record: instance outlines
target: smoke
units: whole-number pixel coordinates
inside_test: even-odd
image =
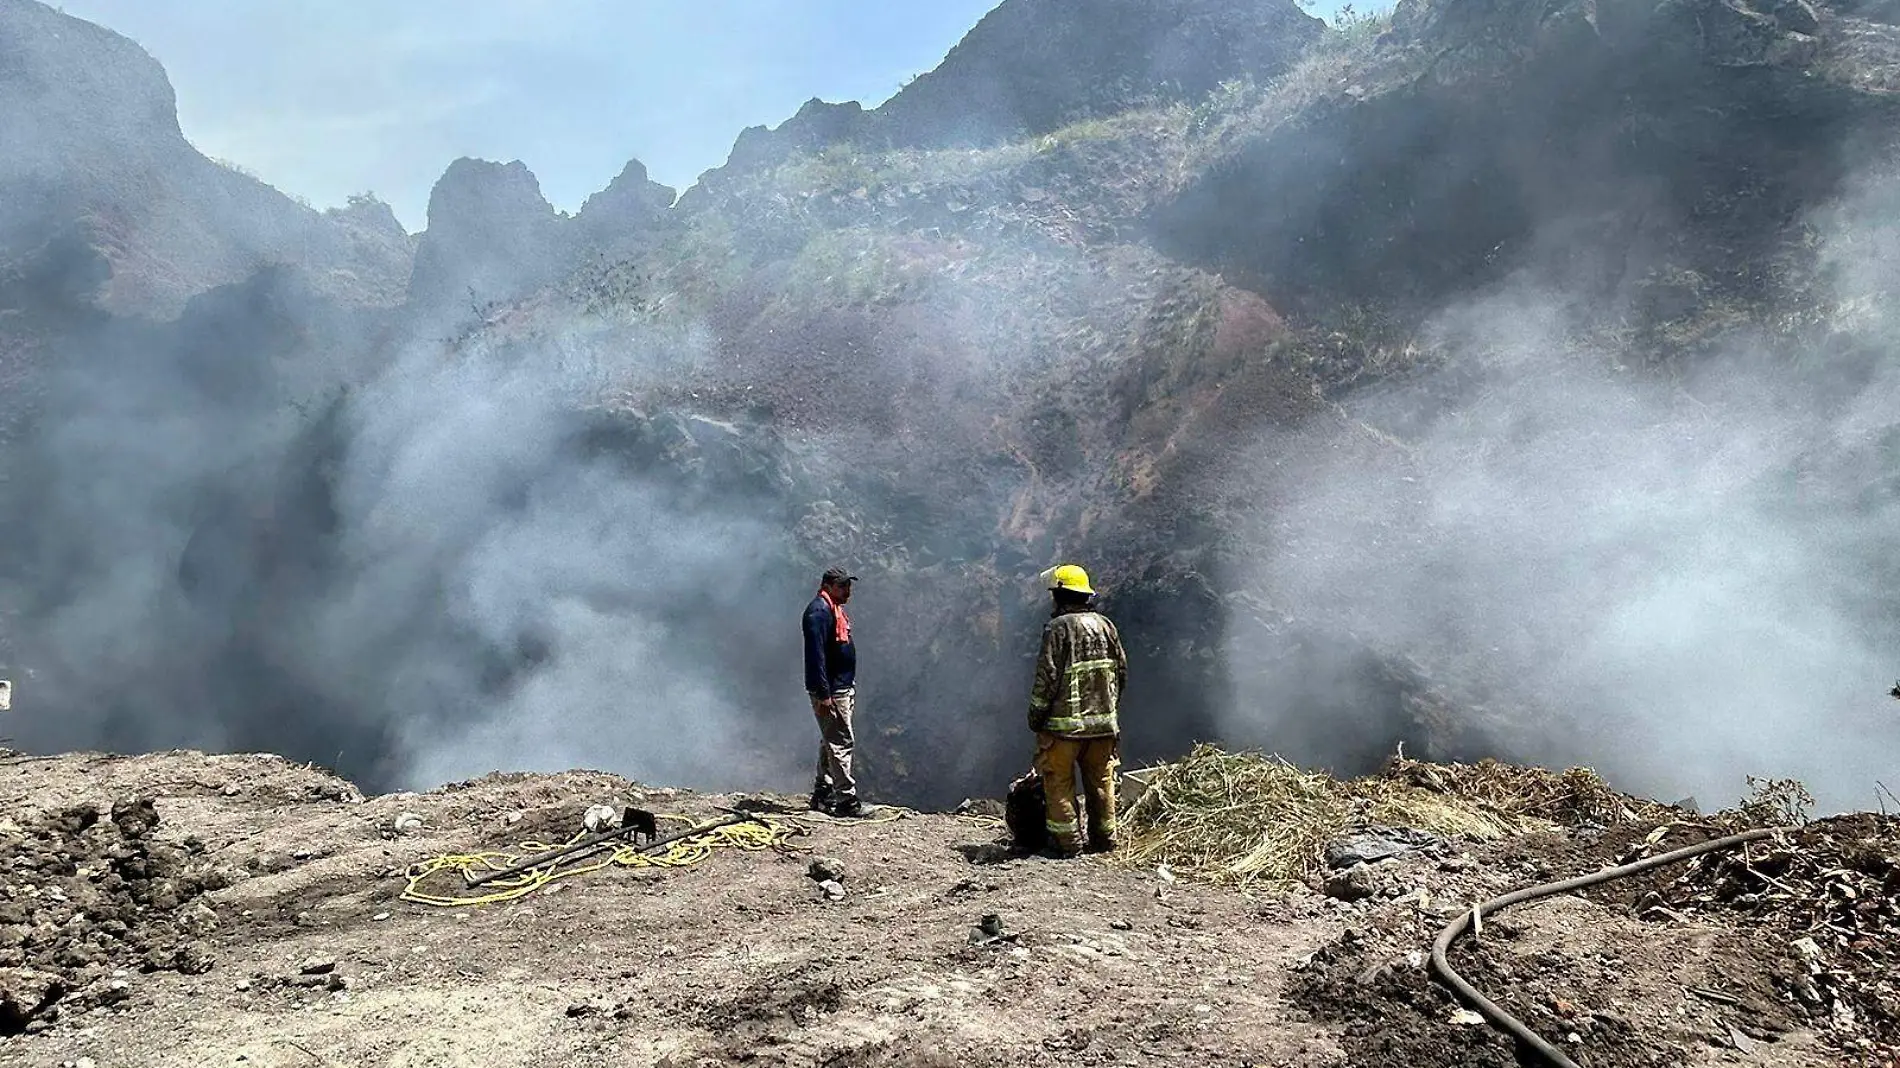
[[[506,340],[383,343],[361,318],[342,320],[289,271],[203,296],[176,323],[73,326],[31,434],[14,456],[9,519],[16,541],[17,661],[33,665],[14,742],[32,747],[268,749],[333,764],[374,787],[423,786],[492,770],[605,766],[643,779],[711,786],[794,784],[805,748],[788,737],[807,723],[761,701],[798,708],[796,650],[784,612],[760,620],[753,598],[785,600],[807,583],[779,516],[745,476],[770,459],[772,443],[710,420],[648,416],[612,401],[703,361],[705,335],[580,316]]]
[[[1776,334],[1736,328],[1720,352],[1665,372],[1642,368],[1638,354],[1588,329],[1628,309],[1606,309],[1528,271],[1435,316],[1420,336],[1424,368],[1348,401],[1336,424],[1268,437],[1244,461],[1265,501],[1240,528],[1234,578],[1290,616],[1414,660],[1455,693],[1503,756],[1596,766],[1621,786],[1656,796],[1725,803],[1746,792],[1746,776],[1802,778],[1824,808],[1865,808],[1894,776],[1900,721],[1884,691],[1899,671],[1900,606],[1891,554],[1900,513],[1891,449],[1900,442],[1900,416],[1890,403],[1900,362],[1900,333],[1888,307],[1900,250],[1900,181],[1866,175],[1812,221],[1820,241],[1817,328]],[[1235,685],[1233,727],[1297,753],[1337,754],[1341,735],[1386,730],[1348,693],[1317,693],[1268,676],[1240,674]],[[1234,628],[1227,654],[1235,663],[1259,655],[1250,631]]]
[[[772,718],[746,715],[719,683],[735,674],[684,620],[709,613],[742,626],[747,591],[778,585],[764,567],[781,532],[721,501],[683,507],[666,485],[619,468],[611,454],[578,455],[575,423],[583,388],[537,351],[509,364],[485,350],[445,357],[419,348],[380,380],[354,410],[352,460],[340,478],[341,550],[350,579],[320,605],[309,636],[327,670],[343,676],[390,648],[404,649],[370,698],[392,712],[404,747],[418,754],[408,773],[415,782],[435,782],[499,766],[543,770],[605,765],[642,779],[715,785],[783,779],[784,761],[736,758],[736,752],[785,752],[789,746],[735,745],[769,729]],[[530,666],[498,681],[467,653],[473,650],[513,651]],[[755,645],[788,645],[760,633],[747,635]]]

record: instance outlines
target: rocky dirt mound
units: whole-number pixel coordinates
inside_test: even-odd
[[[229,886],[232,876],[206,857],[203,842],[190,837],[175,845],[154,838],[159,817],[151,799],[138,796],[113,805],[108,817],[92,804],[74,805],[22,825],[9,819],[0,824],[0,851],[5,857],[0,896],[0,1034],[16,1034],[55,1019],[60,1009],[109,1004],[124,998],[129,986],[119,969],[132,966],[146,972],[168,969],[197,975],[212,969],[216,956],[196,937],[217,926],[216,914],[195,901],[204,892]]]
[[[1650,915],[1667,915],[1668,908],[1739,923],[1758,934],[1775,966],[1775,988],[1786,1008],[1826,1031],[1847,1050],[1890,1065],[1900,1059],[1900,819],[1864,813],[1819,821],[1743,851],[1702,856],[1657,894]]]
[[[1504,948],[1453,952],[1451,960],[1462,976],[1587,1068],[1670,1068],[1687,1063],[1695,1052],[1724,1048],[1760,1051],[1794,1029],[1794,1022],[1759,981],[1735,983],[1736,977],[1759,975],[1757,943],[1725,934],[1711,936],[1703,955],[1682,954],[1675,946],[1645,947],[1639,933],[1619,926],[1600,945],[1583,928],[1589,921],[1575,909],[1555,920],[1539,918],[1559,933],[1555,939],[1590,943],[1594,951],[1581,956],[1550,945],[1551,935],[1530,939],[1526,925],[1504,924],[1496,934]],[[1469,1012],[1427,974],[1422,949],[1395,954],[1377,939],[1349,932],[1345,938],[1321,949],[1297,974],[1292,998],[1317,1018],[1341,1026],[1352,1064],[1374,1068],[1511,1068],[1538,1060],[1521,1058],[1512,1041]],[[1718,1004],[1683,1003],[1681,1016],[1655,1010],[1665,989],[1631,990],[1630,974],[1664,973],[1688,966],[1699,981],[1721,985]],[[1799,1059],[1771,1059],[1768,1063],[1810,1063]],[[1775,1048],[1774,1058],[1800,1055]]]
[[[1484,918],[1481,935],[1452,946],[1449,963],[1475,987],[1587,1068],[1648,1068],[1758,1058],[1773,1064],[1892,1064],[1887,1036],[1892,946],[1879,941],[1893,908],[1878,887],[1889,871],[1871,830],[1886,823],[1862,816],[1821,822],[1742,852],[1717,854]],[[1417,882],[1408,911],[1376,911],[1371,922],[1320,948],[1296,970],[1289,997],[1319,1020],[1338,1026],[1353,1064],[1375,1066],[1514,1066],[1535,1057],[1464,1007],[1429,972],[1427,952],[1438,931],[1461,910],[1498,892],[1569,877],[1707,840],[1730,827],[1675,824],[1576,829],[1488,845],[1471,860],[1444,864],[1437,887],[1417,873],[1386,872],[1388,892]],[[1800,932],[1829,928],[1845,919],[1861,937],[1836,934],[1826,948]]]

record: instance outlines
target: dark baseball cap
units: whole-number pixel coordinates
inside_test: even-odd
[[[835,567],[826,570],[820,579],[824,582],[835,584],[844,584],[854,582],[859,577],[842,568]]]

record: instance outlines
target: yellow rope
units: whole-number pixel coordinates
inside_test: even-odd
[[[443,872],[454,871],[465,886],[467,877],[481,872],[506,870],[521,858],[578,842],[587,832],[580,832],[564,843],[520,842],[516,852],[498,851],[442,855],[411,866],[402,900],[438,906],[466,906],[498,903],[522,898],[556,881],[618,865],[631,868],[684,867],[707,859],[716,847],[756,851],[780,847],[796,833],[795,827],[762,816],[756,821],[726,824],[689,838],[674,841],[657,852],[641,852],[635,844],[617,841],[604,856],[591,856],[585,862],[563,866],[559,860],[490,884],[494,889],[474,896],[436,893],[421,889],[424,883]],[[663,815],[659,819],[688,824],[694,822],[682,816]]]
[[[695,836],[674,841],[658,852],[642,852],[636,845],[622,841],[614,844],[604,856],[591,855],[585,862],[562,866],[558,860],[488,884],[495,889],[469,896],[427,891],[422,885],[445,872],[453,872],[464,887],[469,876],[507,869],[524,857],[578,843],[587,833],[582,831],[564,843],[520,842],[515,852],[496,850],[465,854],[444,854],[411,866],[401,899],[415,903],[447,907],[483,905],[517,900],[562,879],[593,872],[615,865],[632,868],[678,868],[700,863],[720,847],[752,851],[782,848],[809,823],[799,816],[772,817],[760,814],[755,820],[722,825]],[[916,815],[913,810],[883,805],[857,823],[889,823]],[[988,816],[958,815],[960,822],[981,826],[1000,826],[1002,821]],[[660,815],[659,820],[690,824],[695,821],[679,815]]]

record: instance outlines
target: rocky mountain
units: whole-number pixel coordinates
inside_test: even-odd
[[[1727,790],[1745,768],[1786,759],[1848,791],[1892,728],[1855,698],[1900,622],[1891,582],[1892,430],[1875,401],[1896,349],[1879,293],[1892,282],[1900,25],[1880,4],[1695,0],[1404,0],[1391,15],[1326,29],[1287,2],[1006,0],[933,70],[876,109],[812,101],[776,130],[745,130],[728,161],[676,200],[636,163],[571,218],[550,208],[524,164],[456,160],[437,186],[401,307],[373,313],[333,284],[341,261],[374,275],[380,254],[332,262],[313,240],[295,275],[223,286],[147,345],[136,412],[73,380],[14,455],[11,656],[61,717],[32,721],[26,743],[283,747],[378,783],[444,779],[505,763],[594,766],[710,787],[806,775],[790,617],[827,561],[859,570],[866,776],[879,794],[943,804],[1020,768],[1028,662],[1043,609],[1032,576],[1060,558],[1088,562],[1132,650],[1128,760],[1216,737],[1347,770],[1372,766],[1395,747],[1442,758],[1495,754],[1596,763],[1647,791]],[[79,232],[3,282],[51,352],[125,353],[128,327],[92,306],[47,320],[55,295],[105,286],[109,313],[135,261]],[[274,340],[270,399],[221,389],[202,352],[261,330]],[[12,49],[51,54],[66,23],[36,5],[8,0]],[[42,153],[42,166],[124,174],[118,154]],[[125,68],[162,111],[149,59],[120,42]],[[35,96],[34,114],[65,114],[103,90]],[[207,680],[188,693],[134,687],[160,669]],[[80,209],[45,199],[27,217],[50,234]],[[367,204],[310,223],[369,227],[382,214]],[[133,460],[151,440],[173,443],[156,478]],[[1746,715],[1702,712],[1740,680]],[[276,229],[229,218],[233,250]],[[1816,718],[1836,741],[1803,749]]]
[[[1075,123],[1116,115],[1138,107],[1200,99],[1230,79],[1275,77],[1293,64],[1303,48],[1322,35],[1325,24],[1290,4],[1260,4],[1242,0],[1096,0],[1085,10],[1048,3],[1002,3],[984,17],[935,69],[919,75],[882,105],[868,111],[856,102],[830,104],[813,98],[778,128],[753,127],[743,131],[726,165],[702,179],[702,184],[716,183],[725,173],[778,165],[791,156],[841,144],[870,149],[986,146],[1050,132]]]
[[[71,228],[104,253],[114,269],[99,298],[114,312],[167,316],[176,313],[188,297],[213,286],[241,281],[264,266],[292,263],[308,273],[322,290],[358,303],[389,304],[401,299],[412,257],[411,242],[385,206],[370,202],[324,213],[300,204],[254,178],[207,159],[188,143],[178,124],[175,97],[165,73],[149,53],[116,34],[32,0],[0,2],[0,142],[9,147],[0,156],[0,264],[21,262]]]

